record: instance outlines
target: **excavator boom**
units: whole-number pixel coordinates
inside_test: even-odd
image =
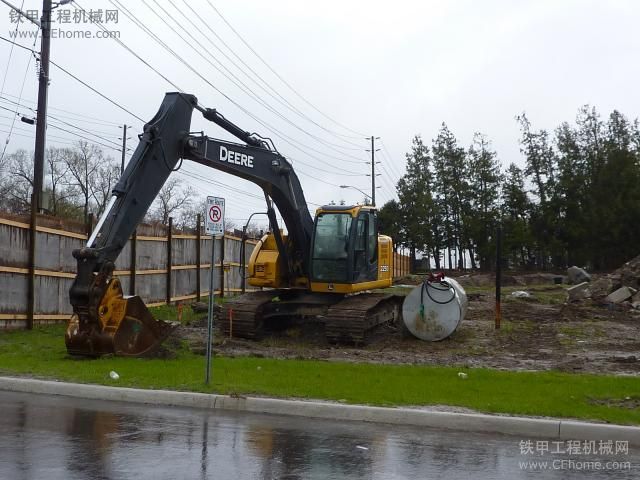
[[[138,145],[126,169],[113,190],[113,196],[85,247],[72,252],[78,265],[76,277],[70,289],[70,301],[74,312],[67,329],[65,340],[68,352],[75,355],[97,356],[106,354],[141,355],[153,350],[173,330],[173,325],[154,319],[138,296],[124,298],[120,282],[113,275],[116,259],[142,219],[171,173],[179,168],[181,159],[191,160],[220,171],[230,173],[259,185],[265,193],[271,227],[276,240],[285,277],[290,280],[307,276],[313,224],[299,181],[289,162],[262,138],[244,131],[213,110],[199,107],[195,96],[181,93],[167,93],[157,114],[145,126]],[[246,144],[232,143],[189,133],[193,109],[199,110],[206,119],[215,123]],[[280,211],[289,234],[286,241],[280,233],[272,200]]]

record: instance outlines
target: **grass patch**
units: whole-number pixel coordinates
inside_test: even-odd
[[[362,364],[300,360],[283,360],[247,357],[237,358],[215,357],[213,371],[213,386],[204,385],[204,358],[182,348],[177,351],[177,358],[169,360],[153,359],[107,358],[92,360],[78,360],[69,358],[64,347],[62,326],[41,327],[31,332],[21,331],[0,333],[0,373],[48,378],[85,383],[176,390],[316,399],[339,400],[349,403],[391,406],[440,404],[472,408],[484,412],[599,420],[624,424],[640,424],[640,409],[613,404],[606,399],[636,398],[640,389],[639,379],[630,377],[572,374],[556,372],[512,372],[487,369],[466,369],[450,367]],[[115,382],[108,377],[111,370],[117,371],[121,379]],[[468,374],[468,379],[460,379],[457,374],[462,369]]]
[[[192,321],[199,319],[206,315],[206,313],[194,313],[190,306],[190,304],[196,300],[189,300],[191,301],[177,302],[172,304],[162,305],[154,307],[150,307],[149,310],[154,317],[155,318],[166,321],[178,321],[178,304],[182,302],[182,315],[181,324],[187,324]],[[215,303],[219,304],[223,304],[228,297],[217,297],[214,298]],[[200,302],[207,304],[208,302],[208,296],[202,295]]]

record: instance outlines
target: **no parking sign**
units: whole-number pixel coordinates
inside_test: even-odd
[[[211,369],[213,330],[213,306],[215,293],[214,282],[215,258],[215,239],[211,238],[211,261],[209,269],[209,277],[210,283],[208,303],[208,323],[206,361],[206,369],[205,380],[208,385],[210,381]],[[205,215],[205,233],[214,237],[219,236],[224,236],[224,217],[225,199],[219,197],[207,196],[207,205]],[[222,279],[221,287],[225,283]]]
[[[205,233],[209,235],[218,236],[224,235],[224,217],[225,199],[220,197],[215,197],[209,196],[207,199],[207,208],[205,220]]]

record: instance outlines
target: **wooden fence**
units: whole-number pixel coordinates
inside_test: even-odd
[[[410,257],[408,256],[399,254],[394,252],[393,269],[393,277],[396,278],[404,276],[410,274]]]
[[[39,217],[36,233],[34,266],[29,263],[30,227],[22,218],[0,218],[0,328],[24,328],[31,324],[42,324],[67,320],[72,311],[68,296],[68,291],[75,276],[76,264],[72,251],[85,245],[87,237],[83,226],[48,217]],[[211,265],[211,237],[198,233],[176,233],[170,227],[140,225],[136,234],[129,241],[117,259],[115,273],[120,279],[125,294],[139,294],[148,306],[153,306],[199,298],[209,293],[209,277]],[[215,240],[214,275],[214,288],[216,295],[235,295],[244,290],[251,291],[241,270],[241,238],[228,234]],[[401,276],[409,272],[409,257],[394,254],[394,276]],[[33,307],[33,317],[29,319],[29,282],[34,281],[35,301]],[[245,269],[248,262],[256,240],[247,240],[245,255]]]

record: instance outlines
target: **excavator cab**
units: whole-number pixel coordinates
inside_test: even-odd
[[[348,294],[373,289],[389,287],[392,283],[392,241],[390,237],[378,234],[377,216],[375,207],[357,205],[353,206],[340,206],[330,205],[319,208],[316,213],[312,243],[310,266],[310,291]]]
[[[335,290],[336,284],[354,284],[378,281],[378,235],[376,225],[376,210],[370,207],[358,206],[327,206],[319,209],[316,215],[311,257],[311,281],[316,284],[316,289],[321,284],[327,283],[327,291],[331,284]]]
[[[293,284],[286,279],[285,270],[281,265],[282,257],[276,243],[273,233],[265,235],[255,247],[249,263],[249,284],[256,287],[277,288],[303,287],[315,292],[345,294],[378,288],[390,287],[392,283],[392,241],[390,237],[378,234],[376,208],[360,205],[352,206],[326,205],[317,209],[313,229],[310,248],[308,276],[294,279]],[[286,244],[286,234],[283,238]]]

